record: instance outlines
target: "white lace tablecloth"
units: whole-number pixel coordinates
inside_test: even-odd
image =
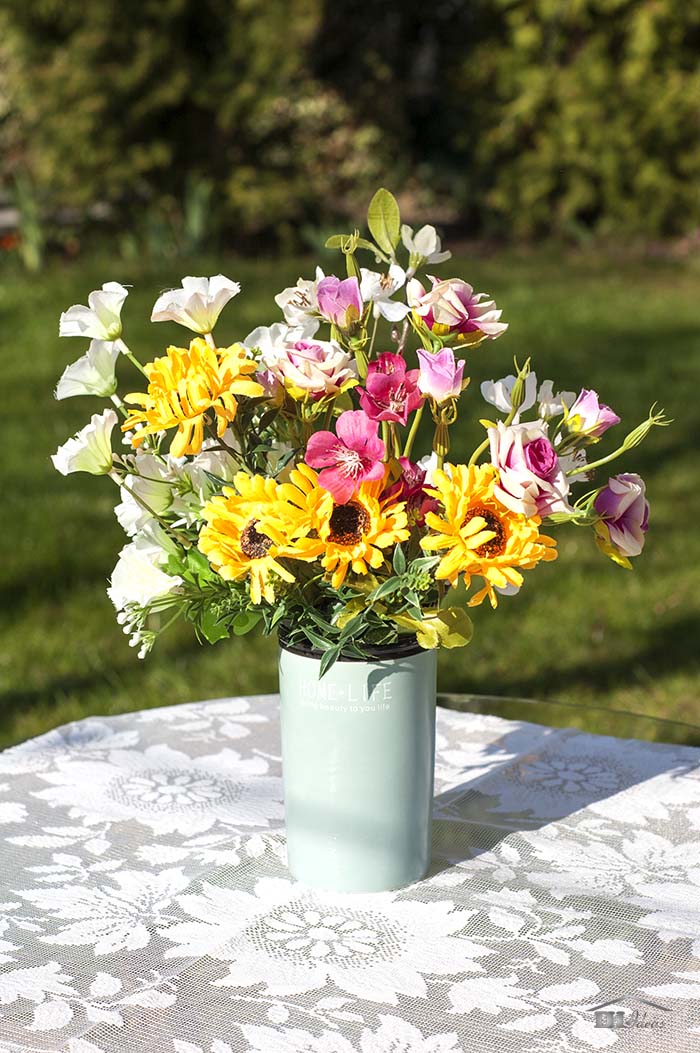
[[[428,879],[396,894],[338,895],[314,892],[292,881],[286,871],[277,699],[267,696],[213,701],[75,723],[0,755],[0,1052],[5,1053],[420,1053],[554,1053],[600,1049],[686,1051],[700,1049],[700,750],[616,739],[465,713],[439,711],[433,868]]]

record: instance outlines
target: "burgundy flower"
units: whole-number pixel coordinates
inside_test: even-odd
[[[376,361],[370,362],[364,390],[359,391],[360,405],[369,418],[375,421],[392,421],[405,425],[409,414],[417,408],[423,400],[423,396],[418,389],[419,370],[407,370],[405,362],[401,355],[393,353],[381,353]]]
[[[398,501],[404,501],[409,525],[416,525],[423,526],[428,512],[437,512],[438,508],[437,500],[427,495],[424,488],[426,479],[426,471],[405,457],[400,457],[399,461],[402,471],[401,477],[385,492],[385,497]]]

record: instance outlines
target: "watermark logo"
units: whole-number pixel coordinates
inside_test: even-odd
[[[587,1011],[593,1014],[596,1028],[619,1029],[633,1028],[648,1029],[658,1029],[668,1026],[668,1017],[663,1015],[670,1013],[670,1008],[642,996],[635,992],[627,992],[598,1005],[592,1007]]]

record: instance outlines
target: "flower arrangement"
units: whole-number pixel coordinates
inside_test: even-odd
[[[480,384],[487,411],[484,441],[468,456],[451,457],[451,433],[469,383],[468,356],[508,329],[494,301],[460,278],[437,278],[431,269],[451,259],[433,226],[402,227],[397,201],[382,188],[369,204],[367,240],[356,231],[327,241],[344,256],[345,278],[317,272],[274,297],[284,319],[257,328],[235,344],[220,346],[213,334],[221,311],[241,287],[223,276],[183,279],[181,288],[160,295],[150,320],[178,322],[193,337],[143,365],[122,339],[121,313],[128,289],[112,281],[60,316],[60,335],[91,339],[86,353],[63,372],[55,396],[97,395],[114,403],[56,451],[53,461],[58,471],[108,475],[120,489],[116,515],[128,537],[107,590],[132,645],[144,656],[162,631],[180,616],[191,622],[198,636],[212,642],[262,626],[267,634],[284,625],[286,641],[322,653],[321,673],[340,657],[367,658],[375,648],[411,640],[426,648],[464,646],[472,636],[467,609],[488,600],[492,607],[522,588],[525,573],[557,557],[556,541],[546,530],[566,523],[589,529],[602,552],[624,568],[643,550],[649,511],[643,479],[627,472],[575,493],[603,467],[638,444],[653,427],[670,422],[656,409],[609,454],[589,461],[589,451],[621,420],[592,390],[555,392],[551,381],[538,382],[528,360],[503,379]],[[126,357],[142,375],[141,390],[118,397],[116,367]],[[418,452],[421,420],[433,422],[431,447]],[[120,418],[123,437],[117,453],[112,435]],[[360,252],[379,269],[358,265]]]

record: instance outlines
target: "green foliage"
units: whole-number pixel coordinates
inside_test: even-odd
[[[700,219],[698,117],[700,110],[700,6],[680,0],[481,0],[481,13],[496,18],[492,28],[463,61],[454,81],[454,90],[464,109],[465,123],[459,146],[469,154],[469,178],[462,183],[463,206],[475,197],[494,223],[515,236],[562,234],[581,238],[588,229],[605,236],[618,232],[641,235],[678,234],[696,228]]]
[[[336,202],[329,214],[358,206],[378,181],[382,165],[382,137],[374,124],[358,122],[339,92],[315,79],[308,64],[322,5],[308,0],[269,0],[264,5],[245,0],[101,0],[87,5],[76,0],[41,0],[30,7],[19,0],[7,0],[0,16],[7,75],[0,74],[0,99],[8,96],[8,118],[0,123],[0,143],[5,149],[7,168],[28,168],[38,188],[50,190],[52,207],[90,210],[97,203],[111,208],[114,220],[128,215],[131,226],[138,212],[150,216],[144,240],[158,246],[158,224],[166,230],[159,239],[165,242],[174,225],[184,225],[181,249],[195,248],[202,239],[208,199],[203,180],[212,181],[223,224],[245,236],[272,230],[283,240],[292,240],[296,226],[310,219],[322,223],[318,202]]]
[[[686,234],[700,223],[698,116],[700,109],[700,6],[681,0],[481,0],[466,4],[438,1],[428,10],[416,0],[363,7],[349,0],[326,5],[320,0],[93,0],[5,0],[0,13],[0,186],[25,171],[47,213],[98,218],[123,231],[121,248],[128,259],[215,247],[221,232],[241,246],[271,235],[285,248],[317,235],[358,211],[378,182],[399,188],[403,212],[418,217],[425,206],[471,231],[500,232],[519,238],[555,234],[580,240],[590,233],[649,236]],[[382,255],[390,256],[397,234],[386,196],[379,195],[370,225]]]

